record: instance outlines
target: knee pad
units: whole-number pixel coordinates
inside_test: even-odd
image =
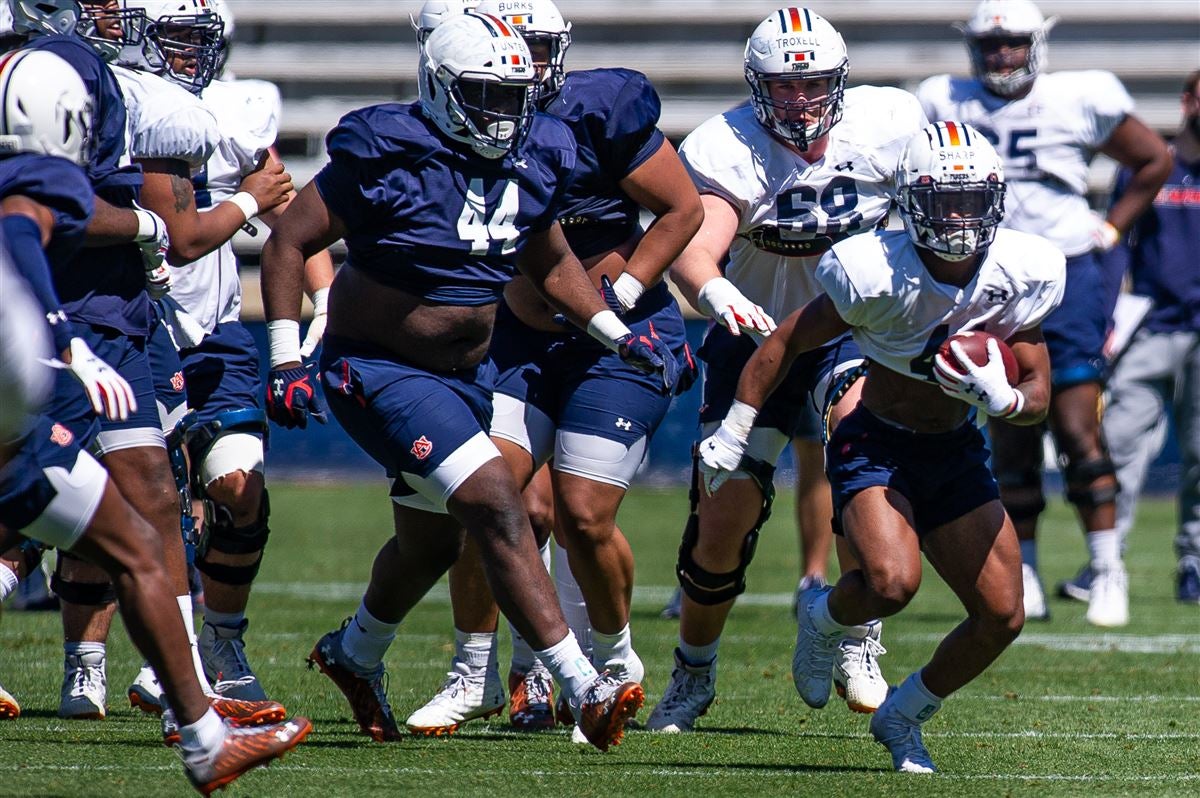
[[[746,590],[745,572],[754,556],[760,531],[770,516],[775,493],[773,483],[774,466],[749,458],[744,458],[741,467],[758,485],[764,497],[758,517],[752,529],[747,532],[742,544],[738,566],[732,572],[714,573],[700,567],[692,556],[699,537],[699,494],[700,486],[698,449],[693,448],[692,485],[689,491],[690,511],[679,550],[676,571],[682,590],[695,602],[702,605],[717,605],[735,598]]]
[[[262,552],[267,542],[270,532],[268,520],[270,512],[268,492],[264,489],[261,499],[259,514],[255,521],[246,526],[236,527],[228,509],[208,499],[204,501],[206,522],[195,563],[197,570],[220,582],[230,585],[250,585],[257,575],[262,561]],[[229,554],[244,554],[259,553],[258,559],[252,564],[239,566],[208,562],[204,557],[210,549]]]
[[[1011,520],[1017,522],[1036,519],[1045,509],[1046,505],[1042,488],[1042,475],[1036,467],[997,472],[996,479],[1001,489],[1002,503]],[[1014,491],[1017,495],[1011,495]]]
[[[80,559],[67,552],[59,549],[55,570],[50,579],[50,589],[65,602],[88,606],[104,606],[115,602],[116,598],[115,589],[111,582],[101,583],[86,583],[71,581],[63,577],[62,572],[63,563],[67,559]]]
[[[269,431],[265,411],[257,408],[248,408],[219,413],[214,419],[201,423],[191,425],[187,430],[185,438],[188,451],[193,463],[198,464],[204,460],[216,439],[221,435],[236,432],[262,435],[265,447]]]
[[[1118,484],[1102,487],[1093,486],[1095,481],[1104,477],[1115,476],[1115,467],[1106,453],[1100,457],[1088,460],[1077,461],[1068,459],[1065,465],[1064,473],[1066,485],[1065,493],[1067,501],[1081,508],[1091,508],[1114,501],[1118,492]]]

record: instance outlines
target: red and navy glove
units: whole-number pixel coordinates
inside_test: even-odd
[[[323,403],[315,391],[309,374],[303,366],[284,369],[272,369],[268,374],[266,394],[266,411],[269,418],[277,424],[289,429],[296,428],[305,429],[310,416],[323,425],[327,420]]]
[[[648,335],[638,335],[631,333],[618,339],[618,353],[622,360],[641,372],[652,375],[657,374],[662,377],[662,389],[667,395],[671,393],[678,377],[679,365],[673,354],[662,348],[662,342],[651,325]]]

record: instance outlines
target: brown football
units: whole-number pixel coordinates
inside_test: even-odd
[[[973,330],[956,334],[950,337],[941,345],[939,352],[952,368],[956,366],[957,360],[950,348],[950,342],[957,342],[969,358],[978,365],[984,365],[988,360],[987,341],[994,338],[998,343],[1009,385],[1015,386],[1019,380],[1019,368],[1014,354],[1004,340],[990,333],[980,330]]]

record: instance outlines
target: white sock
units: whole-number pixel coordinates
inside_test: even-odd
[[[632,649],[630,628],[628,623],[620,631],[614,634],[607,634],[592,629],[593,650],[591,655],[594,664],[601,670],[609,663],[614,661],[629,662],[635,654]]]
[[[845,634],[854,632],[858,627],[841,624],[831,617],[829,606],[829,597],[832,591],[824,591],[811,605],[808,613],[818,631],[825,636],[838,632]]]
[[[466,665],[470,670],[476,672],[485,670],[496,663],[496,633],[492,632],[475,633],[462,631],[455,628],[455,658]]]
[[[203,613],[205,622],[213,626],[220,626],[235,629],[240,627],[245,618],[245,612],[243,611],[228,613],[217,612],[205,606]]]
[[[539,554],[548,574],[552,572],[552,558],[553,554],[551,548],[551,539],[546,539],[548,540],[539,547]]]
[[[385,653],[395,638],[399,623],[388,623],[375,618],[366,607],[364,599],[352,620],[346,627],[342,637],[342,651],[357,666],[366,672],[372,670],[380,664]]]
[[[680,638],[678,647],[685,664],[694,667],[712,666],[717,656],[720,640],[720,636],[707,645],[697,646],[689,644]]]
[[[196,635],[194,629],[194,614],[191,595],[177,596],[177,602],[182,617],[189,642],[195,671],[202,690],[207,694],[211,695],[214,691],[205,674],[199,653]]]
[[[226,733],[226,728],[220,716],[210,707],[195,723],[179,726],[180,744],[186,758],[197,757],[210,758],[220,748],[224,741]]]
[[[1027,540],[1023,539],[1019,541],[1022,562],[1035,570],[1038,568],[1037,552],[1037,543],[1035,539]]]
[[[5,565],[0,564],[0,601],[5,600],[18,586],[18,578],[16,573],[15,573]]]
[[[554,551],[555,581],[561,610],[568,625],[582,650],[590,657],[592,649],[591,628],[585,601],[577,582],[570,569],[566,549],[558,545]]]
[[[87,641],[65,641],[63,646],[65,655],[76,655],[93,654],[97,653],[102,656],[106,656],[106,644],[103,642]]]
[[[580,705],[587,689],[597,677],[597,672],[579,646],[573,634],[569,630],[567,635],[560,641],[546,650],[535,651],[535,655],[542,661],[575,706]]]
[[[1120,567],[1122,563],[1121,556],[1121,544],[1120,537],[1115,529],[1088,532],[1085,537],[1090,556],[1093,571]]]
[[[911,674],[895,691],[888,699],[904,717],[915,723],[924,723],[941,708],[943,699],[934,695],[927,689],[922,680],[919,671]]]

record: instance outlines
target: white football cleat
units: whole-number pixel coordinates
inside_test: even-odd
[[[825,577],[821,575],[812,574],[803,576],[797,586],[794,593],[791,608],[793,618],[799,620],[799,613],[801,596],[810,589],[826,587],[828,583]]]
[[[696,720],[705,714],[715,698],[716,665],[715,660],[707,665],[695,666],[685,663],[680,652],[677,648],[674,654],[675,664],[669,683],[662,697],[645,724],[646,730],[672,734],[693,731]]]
[[[16,699],[0,685],[0,720],[14,719],[20,716],[20,707]]]
[[[819,597],[833,589],[828,587],[814,587],[800,596],[798,612],[798,630],[792,665],[792,672],[796,690],[807,705],[813,708],[821,708],[826,705],[831,691],[833,663],[841,641],[846,635],[840,630],[827,634],[820,633],[811,617],[812,605]]]
[[[143,663],[136,678],[128,689],[127,694],[131,707],[137,708],[146,714],[161,715],[163,711],[162,700],[162,689],[151,666],[147,663]]]
[[[204,671],[215,692],[225,697],[248,701],[263,701],[268,699],[246,657],[243,637],[249,622],[244,619],[238,627],[229,627],[204,623],[197,640]]]
[[[1049,613],[1039,574],[1036,569],[1028,564],[1022,563],[1022,576],[1024,595],[1025,620],[1049,620]]]
[[[838,694],[846,700],[848,708],[858,713],[874,713],[882,704],[888,696],[888,685],[880,670],[878,658],[887,653],[881,642],[882,621],[875,621],[867,625],[869,630],[863,638],[848,636],[841,640],[835,653],[833,665],[833,680]]]
[[[62,684],[58,716],[67,719],[104,719],[106,715],[106,655],[100,651],[81,654],[67,655],[64,662],[64,678]]]
[[[920,724],[911,721],[895,710],[893,705],[886,701],[872,717],[870,724],[870,731],[875,740],[886,747],[890,752],[894,769],[898,772],[913,773],[936,773],[937,769],[922,741]]]
[[[456,658],[442,687],[429,702],[409,716],[405,724],[413,735],[440,736],[452,734],[464,723],[477,718],[487,718],[500,714],[506,705],[506,699],[498,671],[495,666],[477,670],[473,670]]]
[[[1093,578],[1089,594],[1086,618],[1090,624],[1101,627],[1120,627],[1128,624],[1128,613],[1129,605],[1127,572],[1122,564],[1118,563],[1108,567],[1093,567]]]

